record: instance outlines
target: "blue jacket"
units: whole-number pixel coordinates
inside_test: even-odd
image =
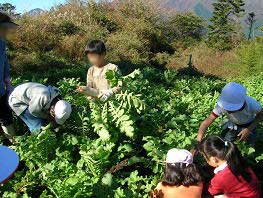
[[[4,41],[0,39],[0,96],[2,96],[6,93],[5,80],[6,79],[10,77],[10,68],[9,63],[7,58],[6,49],[6,45],[5,41]]]

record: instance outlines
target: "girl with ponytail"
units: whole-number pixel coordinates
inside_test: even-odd
[[[206,139],[202,141],[199,148],[205,159],[210,166],[215,167],[214,173],[215,174],[209,185],[208,191],[212,196],[216,197],[239,198],[261,198],[260,187],[259,181],[254,173],[250,167],[246,163],[237,147],[232,143],[224,140],[217,136],[211,136]]]

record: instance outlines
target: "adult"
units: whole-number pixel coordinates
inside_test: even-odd
[[[7,56],[6,51],[6,43],[5,41],[7,36],[10,32],[10,30],[15,28],[18,26],[11,19],[7,14],[0,12],[0,110],[0,122],[1,128],[5,135],[12,143],[13,141],[12,137],[15,135],[15,131],[13,126],[12,113],[8,105],[8,96],[10,93],[12,89],[10,78],[10,67]]]
[[[19,118],[21,118],[28,127],[31,132],[39,130],[49,122],[53,122],[58,124],[63,125],[65,121],[69,118],[72,110],[70,104],[62,99],[59,89],[55,87],[51,86],[47,86],[37,83],[29,82],[17,86],[11,94],[9,98],[9,104],[12,109]]]

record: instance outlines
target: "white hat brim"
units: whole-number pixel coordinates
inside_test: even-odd
[[[64,124],[66,120],[61,119],[57,117],[55,117],[55,120],[57,124],[62,125]]]

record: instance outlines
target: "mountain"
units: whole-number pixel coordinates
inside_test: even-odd
[[[164,7],[177,9],[175,10],[183,12],[189,12],[189,11],[193,12],[202,17],[208,19],[212,16],[213,10],[213,6],[212,4],[218,0],[163,0],[162,3]],[[245,0],[245,15],[242,22],[243,22],[245,28],[245,25],[246,27],[245,20],[246,16],[251,12],[255,12],[257,21],[256,24],[256,34],[260,34],[259,27],[263,27],[263,0]],[[244,30],[247,31],[247,28]]]
[[[35,16],[40,14],[44,12],[45,12],[45,11],[39,8],[35,8],[37,9],[30,10],[30,11],[26,13],[31,16]]]
[[[207,14],[213,12],[213,6],[212,4],[217,1],[215,0],[164,0],[162,4],[166,7],[175,8],[176,10],[185,12],[186,11],[192,11],[202,14],[201,11],[205,13],[204,15],[206,16],[210,16],[212,14]],[[258,17],[262,19],[263,19],[263,0],[245,0],[246,5],[245,7],[246,13],[253,12],[255,12]]]

